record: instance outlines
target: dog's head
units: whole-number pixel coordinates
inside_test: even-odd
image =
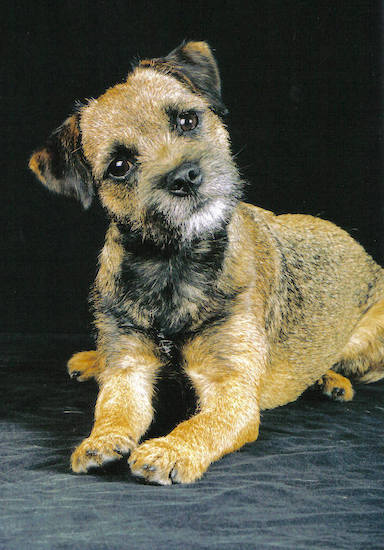
[[[217,229],[228,220],[239,195],[240,187],[239,177],[230,152],[228,135],[221,118],[226,111],[221,99],[220,79],[215,58],[206,42],[188,42],[175,49],[167,57],[141,61],[128,76],[126,81],[107,90],[103,95],[81,107],[52,134],[44,148],[34,153],[30,160],[30,167],[44,184],[53,191],[77,197],[86,209],[90,205],[96,188],[102,203],[112,218],[156,239],[176,237],[183,240],[189,240]]]

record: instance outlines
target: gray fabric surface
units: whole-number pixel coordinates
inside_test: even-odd
[[[355,400],[347,404],[329,402],[316,393],[308,392],[294,404],[263,413],[260,439],[212,465],[202,480],[192,485],[163,487],[145,485],[132,478],[124,461],[91,475],[73,475],[68,468],[71,449],[90,431],[97,388],[93,382],[80,384],[69,380],[65,371],[65,358],[73,351],[80,350],[81,339],[68,341],[65,336],[52,342],[47,335],[43,341],[10,338],[2,344],[1,451],[2,461],[0,495],[1,510],[0,549],[138,549],[240,549],[287,548],[304,549],[383,548],[384,520],[384,383],[358,387]]]

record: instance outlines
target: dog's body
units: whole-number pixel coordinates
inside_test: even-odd
[[[329,222],[303,215],[279,215],[239,202],[241,182],[230,152],[228,136],[220,117],[224,112],[216,63],[206,43],[190,41],[163,58],[141,62],[124,84],[118,85],[79,110],[50,139],[46,147],[32,156],[30,166],[45,184],[56,191],[75,195],[88,207],[96,184],[100,198],[111,219],[92,296],[98,333],[97,351],[77,353],[69,362],[69,371],[83,380],[95,375],[100,385],[92,433],[72,454],[72,469],[79,473],[128,453],[132,472],[156,483],[189,482],[201,477],[211,462],[257,438],[260,411],[293,401],[307,388],[319,380],[325,394],[344,401],[353,398],[351,382],[336,372],[342,372],[367,383],[384,377],[384,272],[348,234]],[[138,444],[153,420],[153,390],[164,366],[175,359],[194,387],[198,400],[198,412],[174,428],[169,435]]]

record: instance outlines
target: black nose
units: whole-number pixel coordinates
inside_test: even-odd
[[[202,182],[203,176],[199,164],[196,162],[185,162],[170,172],[165,177],[165,183],[168,190],[173,194],[180,196],[184,196],[192,194],[199,186]]]

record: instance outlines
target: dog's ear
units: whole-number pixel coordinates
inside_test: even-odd
[[[29,163],[29,167],[37,176],[40,181],[52,191],[77,198],[86,210],[92,202],[94,192],[93,187],[93,180],[90,170],[82,153],[81,142],[81,137],[79,125],[79,114],[77,113],[65,120],[63,124],[56,130],[51,135],[48,139],[46,145],[42,149],[35,152],[31,157]]]
[[[218,67],[214,56],[209,46],[206,42],[199,42],[192,41],[188,42],[184,42],[165,57],[140,61],[140,66],[154,68],[167,74],[171,74],[182,82],[195,92],[199,93],[208,100],[213,111],[220,115],[224,115],[228,112],[221,98],[221,82]]]
[[[209,100],[214,111],[222,116],[228,112],[222,100],[221,93],[221,82],[217,62],[208,44],[202,41],[191,41],[183,43],[167,55],[165,59],[175,64],[185,75],[203,96]]]

